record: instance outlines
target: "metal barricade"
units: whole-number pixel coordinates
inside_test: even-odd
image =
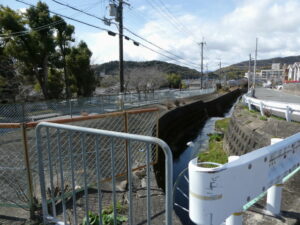
[[[66,224],[80,224],[80,219],[85,219],[85,224],[90,224],[91,211],[98,213],[99,224],[103,224],[103,191],[104,185],[103,180],[111,179],[110,194],[112,201],[112,214],[114,224],[117,224],[118,216],[118,191],[116,187],[117,179],[116,175],[119,169],[115,166],[121,164],[118,162],[124,158],[120,155],[126,154],[126,161],[123,163],[128,165],[127,181],[128,199],[128,224],[134,224],[133,193],[133,169],[132,154],[134,148],[139,148],[141,154],[145,157],[146,165],[145,185],[147,213],[147,224],[151,224],[152,211],[151,200],[151,164],[150,166],[152,146],[157,144],[162,149],[165,155],[165,192],[165,224],[172,225],[172,186],[173,168],[172,155],[171,151],[166,143],[158,138],[132,134],[96,129],[83,127],[43,122],[36,127],[36,143],[39,165],[39,172],[41,192],[41,197],[44,223],[56,221],[62,221]],[[89,197],[92,193],[91,189],[93,189],[96,204],[91,207]],[[102,161],[110,161],[110,170],[103,168]],[[81,195],[83,202],[77,203]],[[79,211],[79,205],[84,205],[83,209]]]

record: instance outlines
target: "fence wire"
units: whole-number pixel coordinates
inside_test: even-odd
[[[22,129],[21,127],[12,129],[0,125],[0,188],[0,206],[7,207],[18,207],[29,208],[30,191],[29,182],[31,182],[33,195],[37,200],[40,195],[39,179],[38,174],[38,159],[36,150],[35,123],[27,123],[25,130],[25,138],[26,142],[24,144]],[[100,166],[101,176],[102,182],[109,182],[112,177],[111,170],[111,162],[109,153],[111,148],[111,138],[103,137],[97,141],[94,136],[86,135],[83,141],[81,136],[75,132],[72,134],[72,138],[65,132],[57,133],[50,129],[42,133],[43,138],[49,137],[51,141],[45,148],[51,148],[51,154],[50,158],[46,154],[45,169],[53,174],[53,183],[58,187],[62,187],[60,176],[60,161],[61,159],[66,183],[64,186],[66,192],[70,186],[73,175],[76,181],[76,185],[79,189],[85,183],[82,179],[83,169],[82,144],[86,149],[86,168],[88,184],[96,184],[97,178],[97,171],[95,167],[97,156],[94,146],[96,141],[102,150],[99,153],[102,160]],[[101,115],[89,116],[84,116],[66,120],[61,122],[67,124],[113,131],[125,132],[150,136],[156,136],[156,129],[159,113],[158,109],[127,111]],[[115,160],[116,172],[115,176],[123,176],[127,173],[126,152],[128,147],[126,140],[117,139],[113,141],[115,149],[118,153]],[[145,156],[144,147],[139,144],[132,143],[133,169],[140,168],[145,166]],[[25,145],[27,146],[31,180],[28,180],[28,176],[25,159]],[[152,163],[156,163],[156,146],[152,145]],[[56,193],[48,192],[49,195],[53,194],[57,195],[62,191],[57,189]],[[72,150],[72,158],[68,157],[70,146]],[[70,173],[72,165],[74,168],[75,174]],[[49,168],[49,161],[52,161],[52,168]],[[59,141],[60,147],[58,151],[57,145]],[[45,177],[48,182],[51,177]],[[48,189],[53,191],[53,188]]]
[[[22,207],[26,207],[28,202],[28,186],[26,178],[26,169],[24,161],[25,157],[23,147],[22,131],[21,128],[11,129],[4,128],[5,132],[0,133],[0,169],[0,206],[8,207],[13,206]]]
[[[89,114],[100,114],[118,111],[125,109],[130,109],[136,107],[165,102],[166,101],[174,100],[178,98],[183,98],[206,94],[214,92],[214,87],[209,89],[185,90],[169,90],[141,93],[127,93],[123,95],[104,95],[98,96],[64,100],[53,100],[34,102],[7,104],[0,104],[0,123],[13,123],[35,121],[64,116],[69,118]]]

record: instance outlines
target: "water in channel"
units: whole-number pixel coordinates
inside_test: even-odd
[[[234,109],[234,104],[230,107],[229,111],[224,113],[224,117],[211,117],[206,121],[204,125],[199,132],[198,136],[193,140],[192,139],[190,143],[177,159],[174,159],[173,170],[174,175],[173,176],[173,183],[178,182],[178,188],[174,192],[174,209],[176,213],[179,217],[182,223],[186,225],[195,224],[190,221],[188,213],[188,183],[186,179],[187,177],[187,169],[184,175],[179,177],[180,173],[182,173],[188,166],[189,161],[194,158],[197,157],[198,153],[207,149],[208,145],[209,138],[208,134],[215,132],[215,121],[226,118],[231,116]],[[186,178],[184,176],[186,174]]]

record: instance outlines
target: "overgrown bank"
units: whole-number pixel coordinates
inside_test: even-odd
[[[215,123],[215,132],[211,134],[209,134],[209,142],[208,149],[205,151],[199,153],[198,157],[198,161],[201,162],[212,162],[222,164],[224,164],[228,162],[228,157],[227,153],[223,150],[223,145],[224,135],[228,128],[230,118],[224,118],[226,119],[217,120]]]

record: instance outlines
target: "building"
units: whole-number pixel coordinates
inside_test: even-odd
[[[291,81],[300,81],[300,62],[295,62],[294,64],[290,64],[287,68],[288,72],[288,80]]]
[[[271,69],[267,70],[261,70],[261,72],[257,74],[259,75],[262,80],[269,81],[279,81],[283,80],[284,76],[284,69],[282,68],[281,67],[280,63],[273,63]]]

